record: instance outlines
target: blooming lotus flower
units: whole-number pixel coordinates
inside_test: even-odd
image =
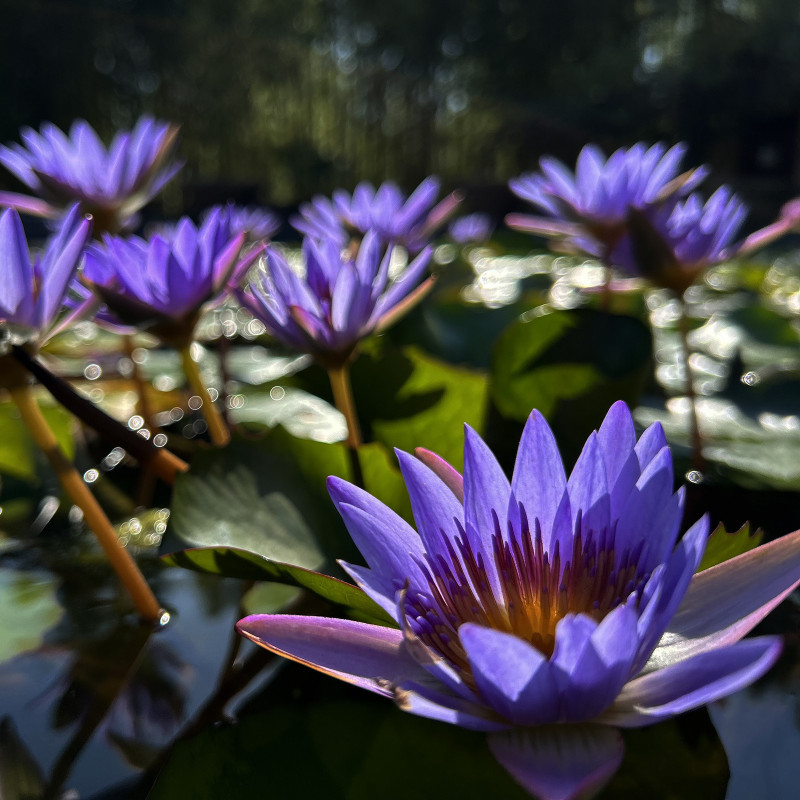
[[[661,426],[651,425],[637,441],[629,409],[621,401],[612,407],[599,431],[592,433],[568,479],[551,431],[536,410],[525,425],[510,483],[480,436],[467,427],[463,476],[431,452],[397,453],[416,522],[416,530],[368,493],[335,477],[329,478],[330,494],[368,566],[342,565],[365,592],[394,618],[398,629],[348,620],[284,615],[254,615],[239,621],[238,631],[268,649],[396,701],[406,711],[488,733],[490,749],[501,764],[529,791],[548,800],[582,797],[608,779],[622,760],[623,744],[617,728],[648,725],[725,696],[758,679],[774,662],[782,649],[779,637],[741,638],[800,583],[800,531],[695,575],[708,537],[708,520],[700,519],[679,539],[685,491],[673,492],[673,465]]]
[[[84,217],[77,204],[68,211],[58,231],[38,254],[31,260],[24,231],[17,210],[9,209],[0,214],[0,325],[9,330],[12,343],[19,343],[40,340],[49,332],[61,307],[68,286],[77,269],[82,253],[91,233],[91,219]]]
[[[36,194],[34,198],[14,193],[0,193],[0,205],[8,205],[29,213],[52,218],[59,216],[64,208],[75,201],[95,217],[96,230],[117,232],[172,178],[182,165],[172,159],[178,131],[177,126],[142,116],[131,131],[118,131],[109,148],[105,147],[95,131],[85,120],[75,120],[68,135],[51,123],[43,124],[39,133],[30,128],[21,129],[23,143],[0,147],[0,162]]]
[[[525,174],[508,182],[515,194],[538,207],[546,214],[545,218],[512,213],[505,219],[510,227],[562,240],[567,248],[605,259],[625,232],[629,208],[640,209],[659,204],[674,195],[685,196],[705,178],[707,171],[704,166],[678,175],[679,166],[686,148],[681,143],[667,150],[661,142],[648,148],[642,142],[628,149],[619,149],[607,159],[597,145],[587,144],[579,154],[574,175],[562,162],[547,156],[540,159],[541,172]]]
[[[115,237],[106,235],[103,244],[92,244],[87,251],[82,278],[120,323],[149,329],[161,336],[179,343],[190,337],[201,308],[208,302],[218,301],[239,283],[248,269],[263,250],[263,246],[253,248],[244,255],[239,255],[245,239],[245,233],[233,235],[224,216],[218,211],[211,214],[201,226],[197,227],[187,218],[182,219],[169,239],[157,234],[148,241],[137,237]]]
[[[335,241],[317,241],[307,238],[302,246],[307,269],[304,276],[298,275],[272,246],[267,252],[267,269],[238,294],[240,300],[267,328],[274,336],[293,348],[310,353],[326,364],[346,362],[360,340],[375,330],[384,328],[417,301],[430,286],[430,281],[419,284],[431,256],[430,248],[425,249],[398,276],[390,277],[391,248],[382,255],[379,235],[369,231],[354,259],[342,251]]]
[[[461,199],[458,194],[452,193],[435,205],[440,188],[440,181],[432,176],[425,179],[407,199],[395,182],[385,182],[376,189],[367,182],[360,183],[351,195],[342,190],[335,190],[331,200],[320,195],[300,206],[300,215],[291,220],[293,226],[299,231],[309,237],[334,241],[341,247],[346,246],[354,235],[361,237],[368,231],[374,231],[382,246],[400,244],[413,253],[419,252],[429,241],[435,230],[451,216]]]

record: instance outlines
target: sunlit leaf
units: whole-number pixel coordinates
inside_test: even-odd
[[[704,570],[747,552],[758,546],[763,538],[763,531],[759,529],[752,531],[749,523],[745,523],[739,530],[729,532],[720,523],[710,536],[701,562],[698,571]]]

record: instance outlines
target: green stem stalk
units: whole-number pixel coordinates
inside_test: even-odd
[[[685,392],[690,404],[690,438],[692,453],[692,466],[701,472],[705,467],[705,462],[703,454],[703,442],[701,434],[697,409],[697,401],[690,362],[691,350],[688,343],[689,323],[684,302],[681,298],[681,312],[679,322],[679,331],[681,343],[681,350],[684,364],[685,378]]]
[[[335,406],[345,417],[348,433],[345,443],[348,449],[354,481],[358,485],[363,488],[364,482],[358,451],[362,441],[351,385],[349,365],[345,363],[340,366],[327,368],[333,393]]]

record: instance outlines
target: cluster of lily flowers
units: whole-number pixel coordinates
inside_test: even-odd
[[[279,615],[249,616],[237,625],[242,635],[275,652],[386,697],[413,713],[487,733],[492,754],[531,794],[548,799],[582,797],[600,788],[620,765],[624,749],[618,729],[651,724],[735,692],[763,675],[781,654],[779,636],[743,637],[800,584],[800,531],[698,573],[710,529],[705,516],[683,531],[684,490],[675,491],[672,458],[660,425],[652,425],[638,439],[628,407],[616,403],[567,476],[552,432],[538,411],[532,413],[522,435],[511,481],[476,432],[466,428],[463,476],[433,452],[397,453],[416,528],[358,486],[330,477],[330,494],[367,565],[341,564],[358,586],[394,620],[394,628],[342,619]],[[391,182],[311,199],[291,222],[304,236],[300,271],[269,240],[279,223],[266,209],[214,208],[197,225],[187,218],[142,238],[124,232],[136,226],[136,213],[177,173],[175,126],[145,118],[106,147],[87,123],[77,121],[68,135],[52,125],[22,132],[23,145],[0,147],[0,160],[31,192],[0,194],[0,342],[0,386],[12,345],[35,352],[55,333],[83,317],[120,331],[145,330],[185,352],[203,310],[234,296],[285,346],[310,354],[329,370],[345,367],[365,337],[386,327],[429,291],[432,236],[448,222],[455,242],[486,239],[492,231],[485,216],[453,218],[461,199],[456,192],[439,201],[440,183],[428,177],[408,198]],[[680,172],[684,148],[636,145],[606,156],[592,144],[582,150],[574,173],[554,158],[541,158],[540,171],[511,180],[511,189],[538,213],[509,215],[507,225],[548,238],[555,249],[586,254],[620,270],[681,293],[709,266],[766,244],[796,226],[798,214],[791,204],[772,226],[738,240],[745,205],[724,186],[706,201],[695,191],[707,174],[705,167]],[[32,260],[18,211],[50,219],[57,232]]]

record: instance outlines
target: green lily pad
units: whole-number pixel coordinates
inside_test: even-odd
[[[41,644],[44,634],[54,626],[62,616],[63,609],[58,603],[56,595],[56,583],[53,578],[0,567],[0,663],[19,654],[37,647]]]
[[[752,531],[749,523],[745,523],[739,530],[728,532],[722,524],[718,525],[709,538],[703,558],[699,566],[698,571],[704,570],[747,552],[760,545],[763,538],[763,531],[759,529]]]
[[[337,578],[289,564],[276,562],[254,553],[234,548],[195,548],[168,554],[161,559],[169,565],[183,567],[204,573],[255,581],[276,581],[296,587],[304,588],[331,602],[348,608],[361,618],[387,625],[395,625],[394,621],[359,588]]]

